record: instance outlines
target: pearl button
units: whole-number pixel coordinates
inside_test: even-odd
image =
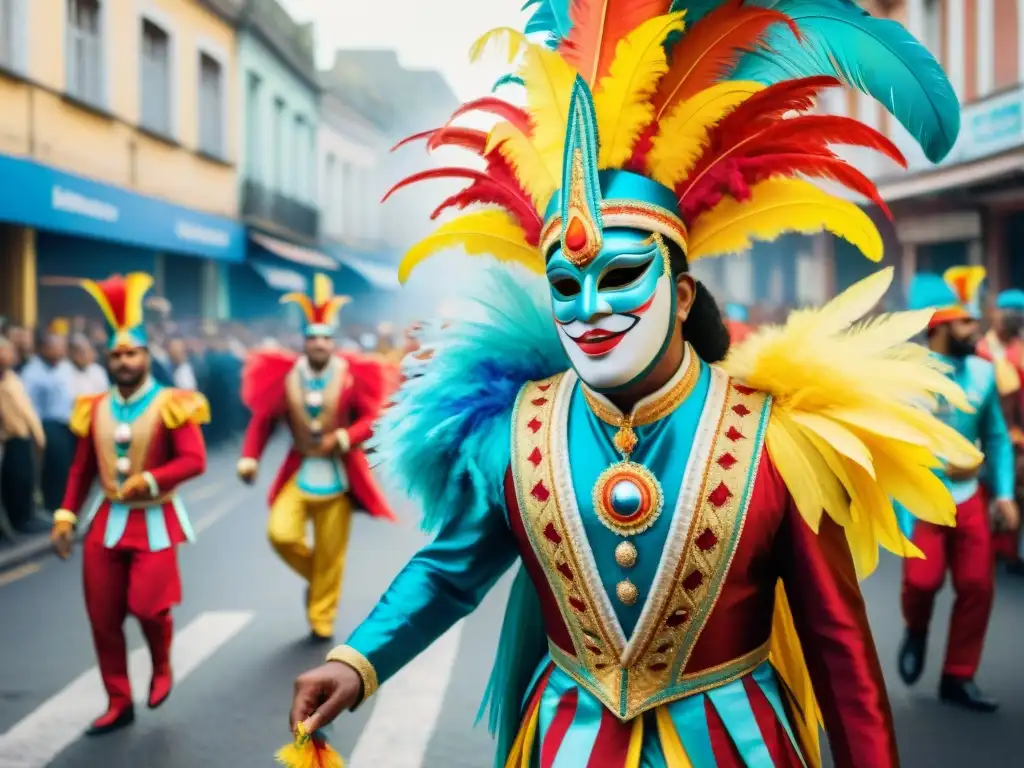
[[[132,430],[130,424],[122,422],[117,425],[114,431],[114,438],[116,443],[120,445],[124,445],[131,442],[132,434]]]
[[[306,393],[305,398],[306,405],[311,408],[318,408],[322,406],[323,402],[323,396],[321,392],[317,391],[310,391]]]
[[[115,467],[117,472],[122,475],[127,475],[131,470],[131,460],[127,457],[119,457],[116,462]]]
[[[636,483],[628,479],[624,479],[615,483],[611,491],[611,507],[616,514],[626,518],[633,517],[639,513],[643,504],[643,498],[642,491]]]
[[[639,596],[637,587],[627,579],[619,582],[616,587],[616,593],[618,598],[621,603],[627,606],[631,606],[635,604]]]
[[[315,433],[322,433],[322,424],[319,419],[315,419],[310,422],[310,430]]]
[[[635,566],[638,559],[638,552],[636,547],[630,542],[624,541],[617,545],[614,553],[616,562],[621,568],[631,568]]]

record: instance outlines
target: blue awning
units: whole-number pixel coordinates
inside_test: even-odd
[[[397,276],[397,267],[390,263],[390,254],[384,255],[365,253],[337,243],[325,243],[325,248],[343,267],[347,267],[356,273],[372,287],[377,290],[388,291],[398,290],[401,286]]]
[[[256,232],[250,232],[250,238],[255,244],[269,252],[274,256],[302,266],[322,270],[337,271],[338,263],[331,257],[317,250],[295,244]]]
[[[255,270],[271,289],[282,292],[300,292],[305,293],[309,282],[305,276],[295,271],[275,266],[256,260],[250,260],[247,264]]]

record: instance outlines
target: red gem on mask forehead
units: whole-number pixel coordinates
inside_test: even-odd
[[[565,232],[564,243],[567,249],[573,252],[578,252],[584,249],[587,244],[587,233],[582,221],[574,215],[570,220]]]

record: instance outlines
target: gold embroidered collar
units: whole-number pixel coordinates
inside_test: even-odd
[[[581,382],[583,393],[587,403],[595,415],[609,425],[621,428],[625,426],[634,427],[649,425],[671,414],[686,400],[695,387],[700,369],[698,359],[688,344],[679,370],[663,388],[639,401],[628,415],[624,414],[605,397],[595,392]]]

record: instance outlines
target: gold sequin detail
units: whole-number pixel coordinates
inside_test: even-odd
[[[614,553],[616,562],[621,568],[631,568],[636,565],[638,558],[638,549],[630,542],[622,542],[617,545]]]
[[[616,586],[616,594],[620,602],[627,606],[632,606],[636,604],[639,596],[638,589],[632,582],[627,579],[619,582]]]

